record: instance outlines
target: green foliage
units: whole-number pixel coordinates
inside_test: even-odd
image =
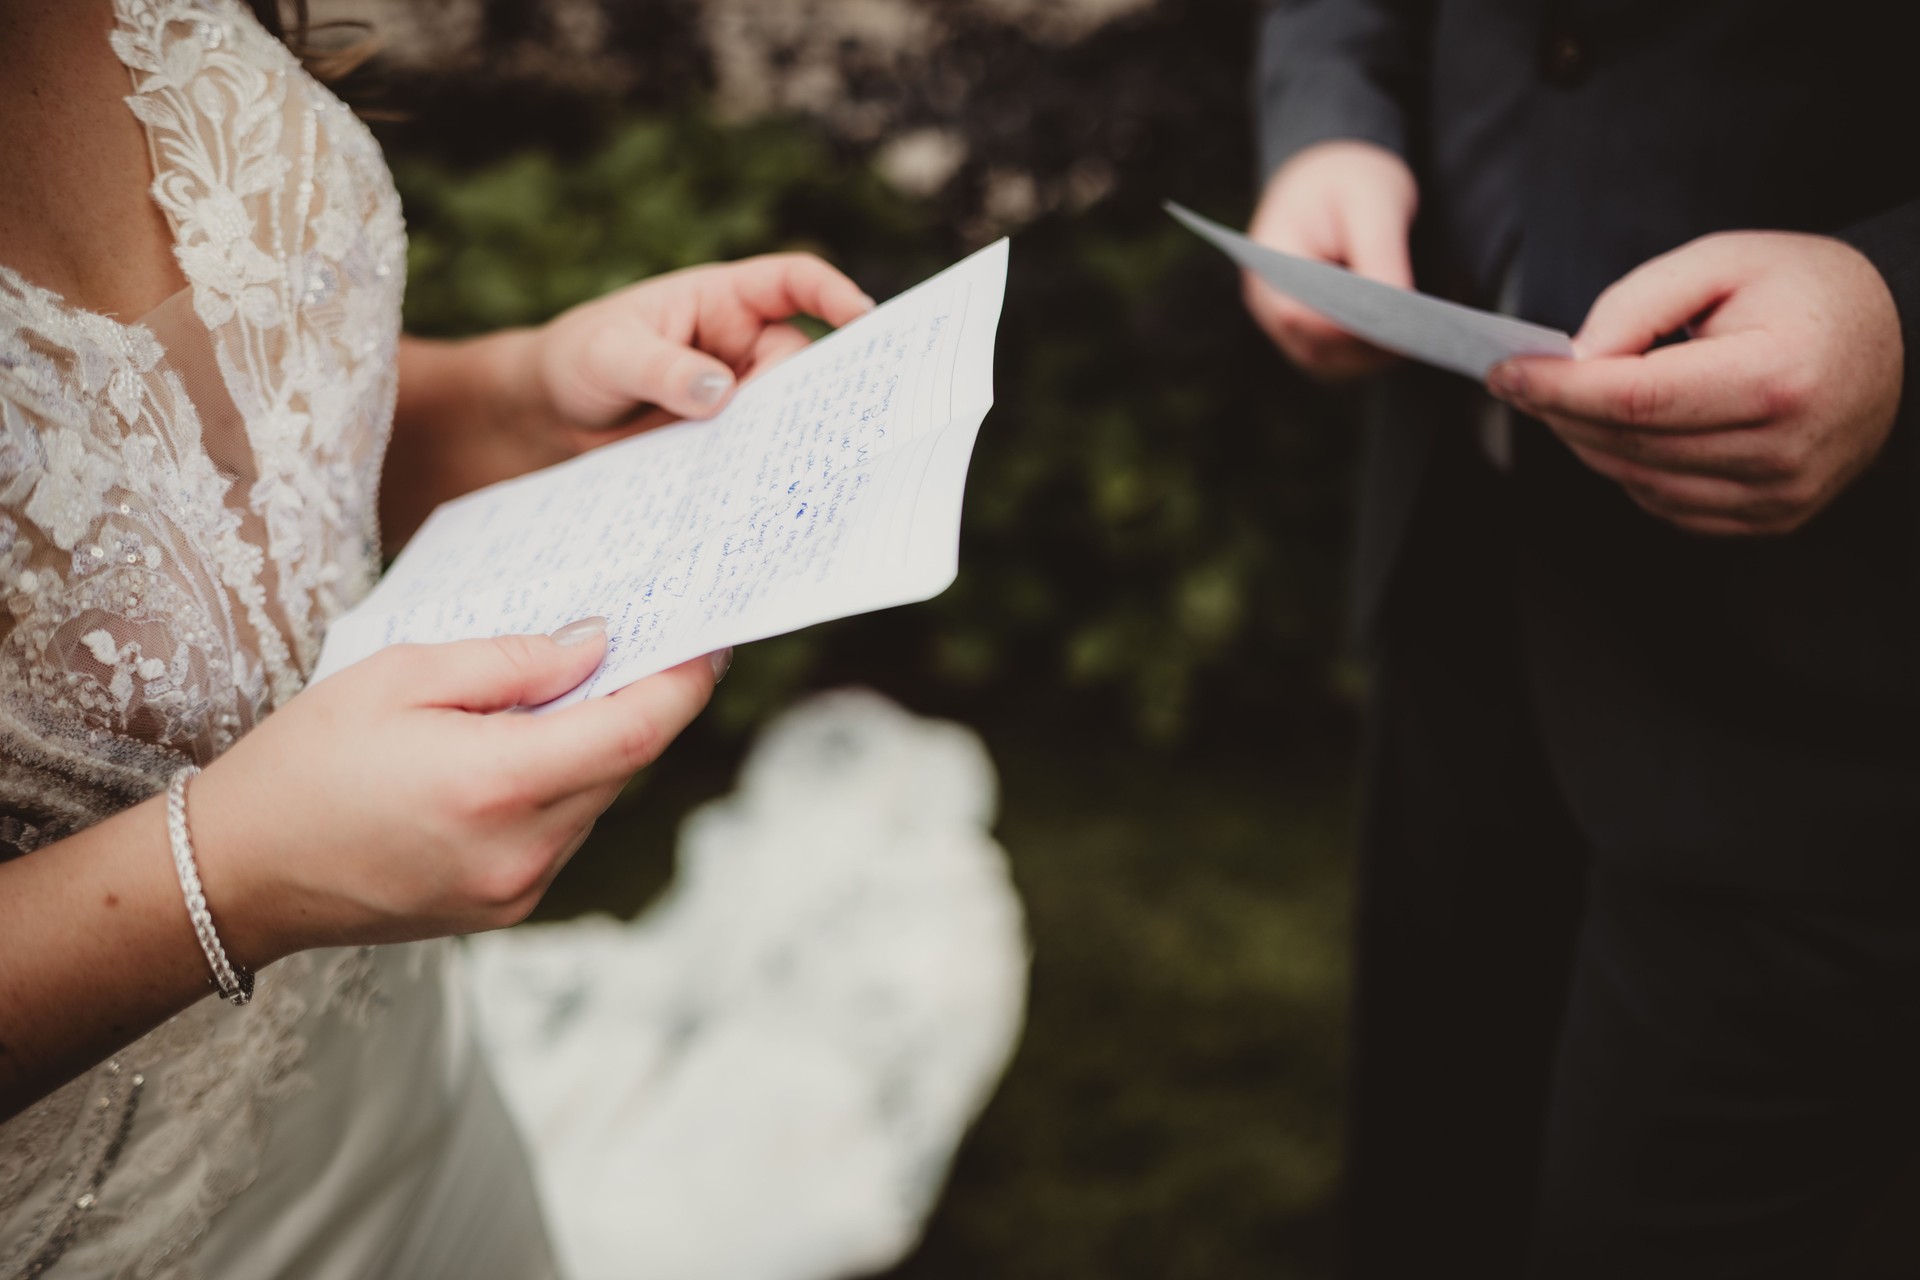
[[[743,654],[704,731],[741,732],[806,687],[854,679],[930,711],[976,713],[988,702],[1108,724],[1142,742],[1169,744],[1227,724],[1315,734],[1346,709],[1337,670],[1337,551],[1346,527],[1348,434],[1322,396],[1294,379],[1239,312],[1235,277],[1220,258],[1158,211],[1159,197],[1175,193],[1230,217],[1247,195],[1175,148],[1149,152],[1113,195],[1081,210],[1062,200],[1017,232],[997,373],[998,404],[981,434],[970,482],[959,582],[936,602],[766,642]],[[931,201],[908,198],[877,178],[869,155],[800,120],[727,125],[692,106],[665,113],[603,107],[564,155],[538,144],[462,169],[425,157],[445,148],[389,141],[413,236],[407,318],[415,332],[457,334],[535,322],[635,279],[697,263],[792,247],[820,251],[882,298],[950,262],[985,238],[972,168]]]
[[[1313,415],[1275,423],[1273,361],[1238,314],[1231,276],[1179,229],[1150,212],[1140,221],[1059,218],[1037,225],[1015,244],[1015,274],[1003,339],[1003,395],[979,448],[968,536],[977,571],[934,607],[950,636],[970,637],[980,651],[1035,655],[1046,679],[1085,691],[1122,693],[1139,734],[1162,743],[1181,736],[1205,701],[1231,699],[1235,715],[1323,700],[1336,597],[1331,551],[1344,520],[1343,433]]]
[[[647,276],[701,263],[736,258],[786,244],[780,212],[796,195],[832,182],[832,197],[858,225],[897,234],[912,225],[909,211],[868,176],[836,171],[820,138],[792,128],[761,125],[727,130],[700,116],[630,118],[609,131],[605,142],[577,161],[532,149],[470,172],[458,172],[432,159],[403,154],[394,162],[412,230],[406,319],[413,332],[454,335],[540,322],[565,309]]]

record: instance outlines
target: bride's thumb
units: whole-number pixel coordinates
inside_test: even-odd
[[[637,320],[603,329],[586,345],[580,370],[583,421],[618,422],[638,405],[657,405],[675,416],[691,419],[709,418],[722,408],[735,389],[736,378],[728,365],[711,355],[658,334],[648,325]]]
[[[594,617],[578,620],[548,636],[518,635],[441,644],[424,651],[419,693],[424,704],[484,713],[544,704],[573,690],[595,672],[606,652],[607,624],[605,618]]]

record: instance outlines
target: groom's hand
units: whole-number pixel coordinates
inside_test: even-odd
[[[1350,269],[1360,275],[1405,289],[1413,285],[1408,239],[1417,205],[1417,183],[1407,164],[1395,153],[1372,143],[1340,139],[1307,147],[1282,166],[1270,181],[1249,230],[1250,239],[1280,251]],[[1244,276],[1245,302],[1254,319],[1284,353],[1310,375],[1329,383],[1348,380],[1386,367],[1398,358],[1353,336],[1248,273]]]
[[[1642,266],[1602,293],[1574,341],[1579,360],[1519,359],[1502,364],[1489,378],[1489,390],[1519,410],[1544,421],[1591,469],[1618,482],[1641,508],[1691,532],[1719,535],[1783,534],[1795,530],[1824,508],[1874,461],[1891,431],[1902,393],[1903,345],[1895,302],[1881,275],[1862,254],[1839,240],[1803,234],[1744,232],[1706,236]],[[1691,340],[1655,348],[1659,338],[1682,330]]]

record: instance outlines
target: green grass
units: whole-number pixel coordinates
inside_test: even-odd
[[[896,1279],[1227,1280],[1325,1276],[1338,1137],[1339,1036],[1345,990],[1351,797],[1344,761],[1307,764],[1254,754],[1158,756],[1011,724],[986,733],[1004,785],[999,837],[1011,856],[1034,947],[1030,1018],[1023,1043],[999,1091],[967,1142],[921,1248],[890,1275]],[[670,875],[672,831],[686,809],[729,788],[739,748],[698,741],[669,756],[615,812],[557,884],[541,914],[551,919],[594,908],[635,913]]]
[[[1132,752],[1077,753],[1033,745],[1014,735],[990,735],[1006,788],[1000,837],[1012,857],[1035,948],[1030,1024],[1017,1060],[967,1145],[921,1250],[892,1274],[902,1280],[954,1277],[1225,1280],[1325,1275],[1338,1133],[1339,1031],[1345,986],[1350,791],[1342,776],[1270,759],[1159,758]]]

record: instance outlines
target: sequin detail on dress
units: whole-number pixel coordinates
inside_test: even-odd
[[[302,687],[329,619],[365,594],[378,570],[377,484],[392,413],[405,243],[398,201],[371,135],[236,3],[225,0],[116,0],[112,48],[132,76],[128,107],[147,129],[155,177],[151,193],[168,218],[188,289],[135,325],[82,311],[0,265],[0,859],[33,851],[155,793],[182,761],[206,764]],[[383,968],[299,958],[262,973],[254,1007],[237,1018],[204,1001],[0,1128],[0,1275],[77,1272],[116,1276],[185,1276],[208,1221],[256,1176],[271,1105],[302,1085],[303,1022],[343,1002],[372,1009]]]

